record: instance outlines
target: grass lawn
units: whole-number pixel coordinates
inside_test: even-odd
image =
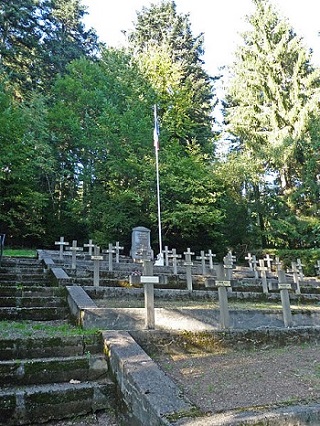
[[[5,247],[3,252],[3,256],[7,256],[24,257],[36,257],[37,255],[37,253],[35,249],[17,248],[7,248]]]

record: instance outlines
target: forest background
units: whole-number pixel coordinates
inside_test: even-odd
[[[188,15],[177,13],[175,2],[166,0],[138,11],[134,29],[127,34],[127,48],[109,48],[100,42],[95,31],[84,26],[85,9],[80,0],[0,0],[0,232],[6,234],[6,243],[13,246],[50,247],[59,236],[82,243],[90,238],[103,247],[116,240],[129,249],[132,228],[141,225],[150,228],[155,252],[158,243],[155,159],[153,141],[153,104],[158,106],[160,133],[159,161],[163,243],[178,250],[190,247],[194,250],[212,249],[220,255],[230,248],[238,253],[269,249],[316,249],[320,243],[320,116],[319,111],[320,69],[312,64],[311,55],[301,38],[268,0],[253,0],[254,12],[248,19],[250,26],[237,50],[235,63],[229,67],[223,107],[223,125],[219,127],[214,115],[218,100],[216,91],[222,77],[209,75],[203,65],[203,34],[193,34]]]

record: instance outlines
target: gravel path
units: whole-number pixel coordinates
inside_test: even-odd
[[[217,413],[229,410],[242,409],[253,407],[286,406],[301,403],[320,402],[320,346],[314,345],[287,346],[279,349],[269,349],[250,351],[235,351],[229,350],[223,353],[193,355],[188,354],[158,355],[155,359],[166,373],[180,386],[184,394],[205,413]]]

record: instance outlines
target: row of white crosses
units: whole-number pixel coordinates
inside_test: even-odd
[[[97,262],[103,260],[103,256],[100,255],[100,248],[94,244],[92,240],[89,240],[89,243],[85,244],[83,249],[82,247],[77,247],[77,241],[73,240],[71,247],[67,247],[67,251],[68,250],[72,252],[72,259],[71,264],[72,262],[71,268],[76,270],[76,256],[78,252],[83,252],[84,248],[88,248],[88,253],[91,258],[95,262],[94,266],[94,270],[97,270]],[[116,263],[120,263],[120,251],[124,249],[124,247],[120,246],[118,240],[115,245],[109,244],[107,250],[105,251],[108,255],[108,259],[109,271],[113,271],[113,255],[115,252],[116,258]],[[59,259],[63,260],[64,247],[69,246],[69,243],[64,241],[64,237],[60,237],[60,240],[54,243],[59,246]]]
[[[278,279],[281,274],[281,268],[282,264],[278,256],[274,262],[268,253],[265,258],[259,260],[259,266],[257,266],[257,260],[255,255],[251,255],[251,253],[247,253],[249,255],[244,258],[248,261],[250,270],[254,271],[256,280],[259,278],[259,271],[261,276],[263,288],[263,293],[268,293],[267,280],[267,271],[272,272],[272,263],[274,263]],[[303,270],[303,266],[301,259],[297,259],[297,262],[291,262],[291,271],[293,275],[293,280],[296,285],[296,294],[301,294],[300,285],[301,279],[302,281],[304,277]],[[265,262],[267,262],[267,266],[265,266]],[[320,261],[319,264],[320,267]]]
[[[178,259],[181,259],[182,255],[176,253],[176,249],[169,250],[168,246],[166,246],[162,252],[164,254],[165,266],[169,266],[170,260],[172,258],[173,274],[177,276],[177,271]],[[209,261],[209,269],[213,271],[213,258],[217,256],[213,254],[210,248],[207,253],[200,251],[200,256],[195,257],[197,260],[201,260],[202,270],[202,274],[205,275],[206,273],[206,261]],[[185,263],[191,263],[191,256],[196,253],[190,251],[188,247],[187,252],[182,253],[185,255]],[[191,265],[185,265],[186,266],[193,266]]]

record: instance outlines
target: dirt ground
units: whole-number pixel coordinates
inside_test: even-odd
[[[259,407],[284,406],[314,402],[320,402],[320,345],[303,344],[298,346],[287,346],[282,348],[272,349],[237,351],[229,349],[225,353],[197,354],[156,355],[155,360],[168,375],[179,385],[184,395],[192,401],[203,413],[212,414],[229,410]]]

